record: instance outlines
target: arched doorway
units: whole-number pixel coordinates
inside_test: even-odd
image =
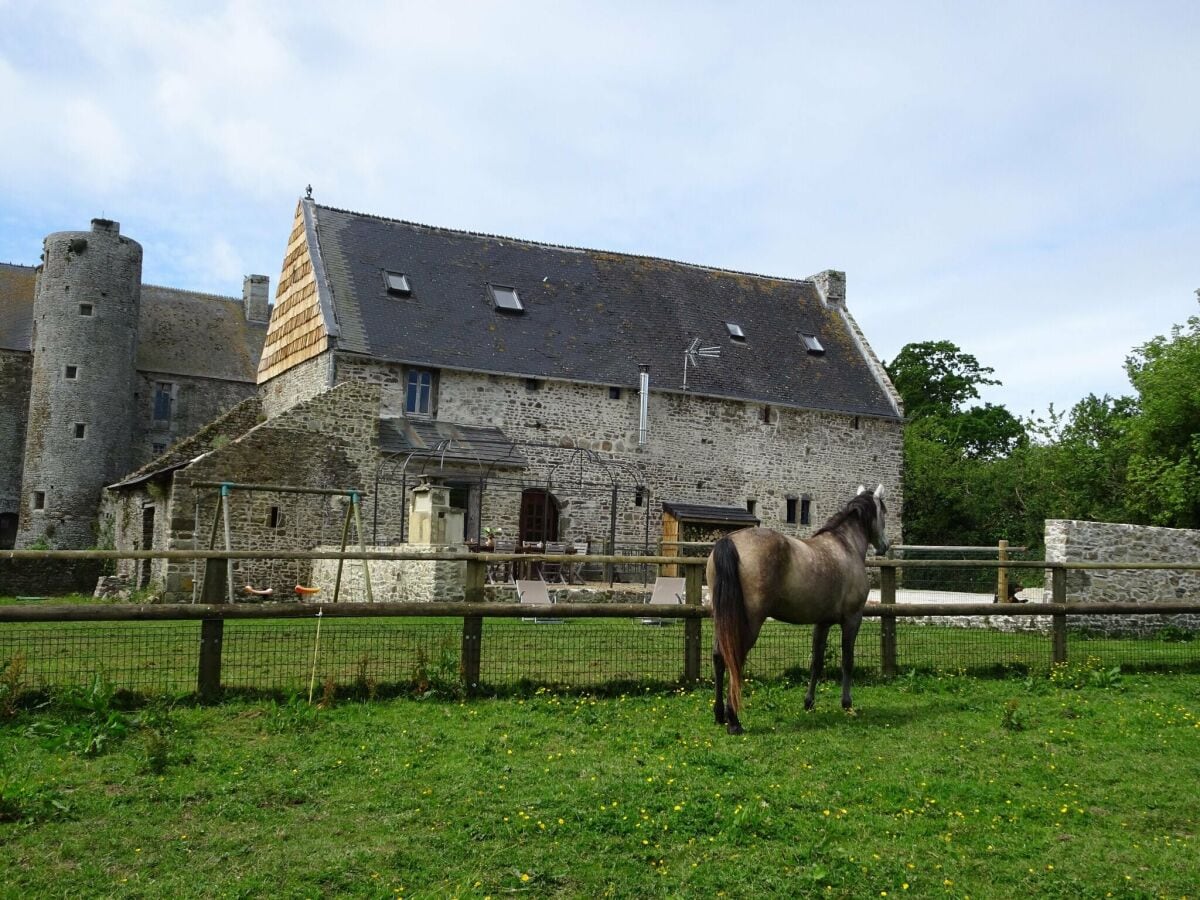
[[[522,492],[519,522],[519,542],[542,542],[559,540],[559,503],[552,493],[540,488],[530,488]]]

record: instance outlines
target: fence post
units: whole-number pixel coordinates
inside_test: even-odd
[[[1052,662],[1057,663],[1063,663],[1067,662],[1066,619],[1065,612],[1055,612],[1052,619]],[[1052,568],[1052,603],[1059,605],[1066,605],[1066,569],[1059,565]]]
[[[897,673],[896,622],[895,616],[881,616],[881,656],[882,672],[885,677],[894,677]],[[894,605],[896,601],[897,572],[893,566],[880,567],[881,587],[881,604]]]
[[[202,700],[213,700],[219,697],[221,689],[221,674],[223,631],[224,620],[220,618],[204,618],[201,623],[197,690]]]
[[[997,576],[996,599],[997,603],[1006,603],[1010,601],[1008,586],[1008,570],[1001,565],[997,570]],[[1008,542],[1005,538],[998,541],[998,561],[1003,562],[1008,559]]]
[[[684,680],[690,683],[698,681],[700,677],[700,651],[702,620],[698,618],[687,618],[684,623]],[[701,589],[702,570],[700,565],[685,566],[685,604],[692,606],[700,606],[702,602]]]
[[[480,673],[482,626],[482,616],[465,616],[463,622],[461,657],[461,669],[464,686],[469,693],[477,690]],[[464,587],[464,598],[467,603],[480,603],[484,601],[484,587],[486,579],[486,564],[476,560],[467,560]]]

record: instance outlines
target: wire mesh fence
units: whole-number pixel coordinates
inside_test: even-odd
[[[462,618],[323,618],[312,618],[231,620],[224,623],[219,684],[227,691],[287,696],[315,689],[318,694],[390,695],[461,687],[463,622]],[[545,685],[562,689],[593,690],[679,684],[684,674],[685,628],[681,621],[658,619],[669,624],[644,624],[640,619],[568,618],[556,623],[503,618],[483,620],[478,687],[490,693]],[[45,691],[87,684],[98,677],[118,689],[145,696],[190,694],[197,690],[202,623],[196,621],[5,623],[0,629],[0,662],[11,674],[16,659],[23,688]],[[968,674],[1047,673],[1053,662],[1051,635],[1047,631],[1013,629],[1014,616],[995,615],[992,628],[955,628],[934,618],[916,622],[897,618],[896,671],[956,672]],[[1113,636],[1069,629],[1066,656],[1069,663],[1137,670],[1200,671],[1200,634],[1166,624],[1136,636]],[[758,680],[807,679],[811,660],[812,628],[767,621],[746,666],[746,676]],[[882,674],[881,621],[873,617],[864,621],[856,646],[856,677]],[[700,679],[711,680],[712,623],[705,619],[700,630]],[[841,659],[840,630],[832,628],[824,661],[826,677],[837,677]]]

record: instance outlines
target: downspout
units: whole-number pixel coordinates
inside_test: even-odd
[[[639,424],[638,443],[639,447],[645,447],[648,442],[648,409],[649,387],[649,366],[642,363],[639,367]]]

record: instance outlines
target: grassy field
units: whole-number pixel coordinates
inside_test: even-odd
[[[987,679],[915,674],[856,687],[856,715],[840,711],[835,684],[822,684],[816,712],[803,713],[802,690],[783,680],[749,685],[745,736],[730,737],[712,725],[708,690],[606,696],[537,692],[521,697],[464,700],[442,695],[318,706],[245,700],[209,707],[156,705],[122,712],[103,688],[61,692],[52,706],[34,711],[8,709],[0,725],[0,876],[5,896],[567,896],[724,896],[1194,897],[1199,880],[1200,678],[1194,675],[1126,675],[1078,664],[1043,677]]]

